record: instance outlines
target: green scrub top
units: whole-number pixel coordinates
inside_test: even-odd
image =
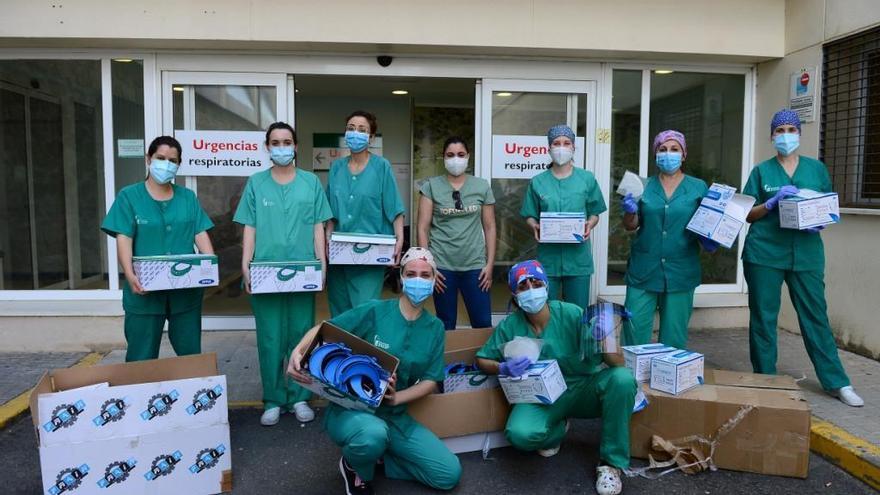
[[[173,195],[171,199],[163,201],[156,200],[149,194],[144,181],[124,187],[118,194],[101,226],[102,231],[113,237],[121,234],[133,239],[133,256],[150,256],[194,253],[194,239],[196,235],[215,226],[202,208],[194,192],[184,187],[172,183]],[[149,292],[143,296],[134,294],[126,281],[123,285],[123,307],[127,313],[151,315],[178,314],[200,306],[203,293],[201,288],[155,291]]]
[[[341,232],[394,235],[393,222],[397,216],[403,214],[405,210],[390,163],[385,158],[370,154],[368,162],[363,171],[356,175],[352,175],[349,169],[350,156],[335,160],[331,165],[328,182],[327,194],[335,223],[335,231]]]
[[[497,326],[488,340],[477,353],[477,357],[503,362],[503,345],[519,336],[542,339],[543,343],[540,354],[539,360],[557,360],[565,380],[569,386],[597,372],[602,362],[602,354],[594,353],[584,361],[581,357],[581,340],[583,309],[574,304],[556,300],[548,301],[550,312],[550,320],[540,336],[537,336],[526,318],[524,311],[518,309],[511,313]]]
[[[607,208],[602,193],[594,176],[591,172],[578,168],[574,168],[571,175],[564,179],[557,179],[549,168],[531,179],[526,192],[520,214],[523,218],[533,218],[540,222],[540,212],[583,212],[587,218],[605,212]],[[594,270],[591,248],[591,242],[588,240],[582,244],[539,243],[537,249],[538,257],[548,276],[554,277],[567,276],[588,276],[593,274]]]
[[[453,189],[446,176],[439,176],[428,179],[420,188],[420,192],[433,202],[432,222],[430,230],[429,247],[439,268],[454,271],[465,271],[483,268],[486,264],[486,245],[482,221],[482,206],[493,205],[495,200],[491,187],[486,180],[468,175],[459,191],[463,209],[457,209],[452,195]]]
[[[783,270],[803,271],[824,270],[825,260],[823,243],[820,235],[792,229],[782,229],[779,224],[779,210],[778,206],[764,217],[751,224],[746,239],[742,259],[747,262]],[[808,189],[820,192],[832,192],[832,184],[825,165],[816,159],[800,155],[798,165],[792,177],[789,177],[775,156],[754,167],[742,193],[756,197],[756,205],[762,204],[775,195],[782,186],[793,185],[801,189]]]
[[[676,292],[692,290],[702,283],[697,236],[685,228],[708,190],[704,180],[686,175],[668,200],[660,180],[655,176],[649,179],[639,203],[639,227],[637,235],[631,242],[631,250],[625,280],[627,285],[651,292]]]
[[[397,371],[397,391],[405,390],[421,380],[429,380],[441,383],[445,379],[444,366],[445,332],[442,322],[425,309],[415,321],[406,321],[399,308],[399,299],[383,300],[371,300],[339,315],[329,321],[333,324],[397,357],[400,361]],[[382,403],[375,413],[381,416],[398,415],[406,411],[406,405],[390,406]]]
[[[270,169],[254,174],[248,179],[240,202],[233,219],[237,223],[253,227],[256,235],[254,261],[297,261],[317,259],[314,247],[314,225],[330,219],[332,214],[320,181],[315,174],[297,168],[295,180],[283,185],[274,180]]]

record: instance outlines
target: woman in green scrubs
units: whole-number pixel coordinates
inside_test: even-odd
[[[586,214],[584,242],[577,244],[567,243],[538,243],[537,258],[545,268],[549,279],[549,296],[551,300],[561,299],[579,305],[583,310],[589,303],[589,291],[590,277],[594,271],[591,248],[590,235],[599,220],[599,215],[607,209],[602,193],[593,174],[586,170],[574,167],[575,133],[566,125],[557,125],[548,130],[548,142],[553,163],[550,168],[531,179],[526,192],[520,214],[533,230],[536,241],[540,240],[540,213],[545,212],[573,212]]]
[[[373,494],[372,482],[377,462],[381,460],[388,478],[418,481],[434,489],[449,490],[456,486],[461,476],[461,467],[458,459],[435,434],[416,421],[406,412],[407,404],[436,391],[438,383],[444,379],[445,330],[441,321],[423,309],[424,303],[432,293],[437,271],[433,257],[428,249],[413,247],[402,257],[401,264],[403,295],[396,299],[370,301],[333,318],[331,323],[383,349],[401,360],[382,403],[374,413],[345,409],[332,403],[326,411],[325,426],[330,438],[343,449],[339,465],[348,494]],[[296,380],[307,384],[312,380],[300,370],[306,348],[320,328],[315,326],[292,352],[288,372]]]
[[[539,360],[557,360],[568,389],[552,404],[514,404],[506,425],[505,434],[514,447],[527,451],[536,451],[545,458],[557,454],[569,426],[568,418],[602,418],[600,464],[597,470],[597,491],[602,495],[618,494],[622,489],[621,470],[628,468],[630,458],[629,425],[637,389],[636,381],[620,355],[593,352],[582,355],[583,309],[573,304],[560,301],[548,301],[548,278],[539,262],[531,260],[516,264],[509,272],[508,282],[517,309],[503,320],[477,354],[477,365],[487,373],[520,377],[531,362],[528,357],[516,356],[505,359],[503,346],[518,336],[543,340]]]
[[[648,179],[642,198],[637,201],[629,194],[623,198],[622,205],[624,212],[623,225],[627,231],[639,231],[632,241],[625,281],[627,285],[625,306],[631,313],[632,335],[625,336],[625,342],[631,346],[650,343],[655,310],[660,312],[660,343],[682,349],[687,348],[688,324],[692,314],[694,291],[701,281],[699,245],[711,252],[717,249],[717,243],[690,232],[685,228],[708,190],[703,180],[685,174],[681,167],[687,156],[687,148],[684,135],[674,130],[665,130],[656,136],[653,144],[655,162],[661,173]]]
[[[266,143],[273,165],[270,169],[252,175],[247,182],[233,221],[244,225],[241,268],[246,290],[250,293],[249,265],[251,261],[300,261],[321,260],[322,273],[326,273],[324,223],[332,216],[321,184],[316,175],[295,166],[297,139],[293,128],[284,122],[277,122],[269,126],[266,135]],[[251,295],[250,299],[255,318],[264,412],[261,418],[261,425],[270,426],[278,423],[282,410],[293,412],[300,423],[314,420],[314,413],[307,404],[311,392],[286,379],[284,360],[305,332],[314,324],[315,292],[283,292]]]
[[[327,246],[334,231],[350,233],[394,235],[396,239],[393,264],[397,264],[403,242],[404,207],[390,163],[385,158],[369,153],[369,143],[376,135],[378,124],[374,114],[362,111],[355,111],[346,118],[345,142],[351,154],[333,162],[329,172],[327,194],[333,217],[327,228]],[[328,277],[328,296],[331,315],[336,316],[366,301],[380,297],[386,266],[364,265],[330,265]]]
[[[777,208],[779,201],[804,189],[829,193],[833,187],[825,165],[816,159],[798,155],[801,122],[796,112],[784,108],[776,113],[771,121],[770,132],[777,154],[753,168],[744,190],[745,194],[755,197],[757,202],[746,219],[750,224],[742,257],[745,278],[749,286],[750,329],[750,356],[755,373],[775,374],[777,358],[777,321],[780,305],[782,282],[786,283],[807,351],[823,389],[846,404],[855,407],[863,406],[864,402],[855,392],[841,363],[827,315],[824,278],[824,248],[820,233],[822,227],[799,230],[781,228]]]
[[[145,181],[127,186],[120,191],[100,228],[109,235],[116,238],[118,260],[127,282],[123,286],[124,330],[127,343],[126,361],[154,359],[158,356],[163,327],[168,321],[168,337],[177,356],[201,353],[201,317],[203,289],[195,288],[147,292],[141,286],[133,270],[132,256],[152,256],[193,253],[193,242],[201,254],[214,254],[213,248],[207,232],[213,225],[192,191],[172,183],[182,158],[181,144],[171,136],[159,136],[151,142],[146,155],[146,163],[149,170]]]

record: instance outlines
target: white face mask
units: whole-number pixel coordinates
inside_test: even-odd
[[[573,159],[574,150],[567,146],[555,146],[550,148],[550,155],[553,162],[558,165],[563,165],[567,163]]]
[[[444,161],[445,167],[449,174],[455,176],[459,176],[464,173],[468,165],[468,157],[459,157],[455,156],[457,157],[445,158]]]

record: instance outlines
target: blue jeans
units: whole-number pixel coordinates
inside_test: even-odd
[[[479,286],[479,279],[480,269],[464,271],[454,271],[438,269],[444,275],[446,288],[442,295],[434,291],[433,298],[435,307],[438,318],[443,322],[446,330],[455,329],[457,322],[458,296],[459,290],[463,297],[472,328],[486,328],[491,327],[491,308],[490,293],[482,291]]]

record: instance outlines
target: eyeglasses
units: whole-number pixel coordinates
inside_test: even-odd
[[[455,208],[458,210],[463,210],[463,204],[461,198],[461,194],[459,190],[453,190],[452,193],[452,197],[455,203]]]

